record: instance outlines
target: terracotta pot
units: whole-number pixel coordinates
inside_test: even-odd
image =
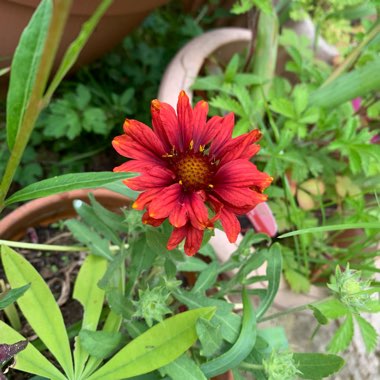
[[[145,17],[155,8],[167,2],[169,0],[143,0],[139,1],[129,0],[115,0],[100,22],[81,53],[75,66],[76,68],[80,66],[88,63],[96,59],[111,49],[136,27],[140,24]],[[10,66],[13,53],[18,43],[21,34],[31,17],[40,0],[0,0],[0,24],[1,46],[0,55],[1,59],[0,64],[0,68],[6,67]],[[86,21],[96,8],[100,1],[88,0],[74,0],[61,45],[59,49],[57,62],[59,62],[68,46],[77,36],[84,21]],[[3,89],[6,78],[2,77]]]
[[[72,204],[74,199],[78,199],[89,202],[88,193],[94,194],[96,200],[111,211],[115,211],[124,206],[130,204],[131,200],[123,195],[104,189],[87,189],[85,190],[75,190],[42,198],[36,199],[26,203],[15,210],[0,220],[0,238],[7,240],[18,240],[22,238],[30,227],[46,226],[59,220],[75,217],[77,215]]]
[[[158,96],[159,100],[164,101],[174,106],[176,105],[178,93],[183,89],[192,100],[192,93],[191,86],[199,74],[203,66],[206,59],[212,54],[218,60],[223,63],[227,63],[234,53],[243,51],[248,45],[251,38],[251,30],[243,28],[232,27],[228,28],[219,28],[205,33],[195,38],[186,44],[176,55],[167,67],[160,85]],[[294,29],[298,34],[306,36],[312,44],[315,33],[315,27],[309,19],[301,22],[293,22],[288,24],[288,27]],[[330,63],[338,54],[337,50],[321,38],[318,40],[317,57]],[[282,72],[281,65],[277,69]]]

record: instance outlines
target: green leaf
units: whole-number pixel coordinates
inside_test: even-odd
[[[27,26],[22,33],[19,43],[13,56],[9,87],[7,98],[6,122],[7,126],[7,140],[10,151],[13,147],[19,130],[23,122],[24,113],[27,107],[36,78],[38,68],[41,62],[43,52],[52,16],[53,8],[52,0],[45,0],[40,3]]]
[[[75,219],[70,219],[72,220],[65,221],[65,224],[71,232],[76,239],[80,242],[88,246],[92,254],[102,257],[108,260],[114,259],[110,250],[110,245],[108,241],[100,237],[97,233],[93,231],[84,224]]]
[[[84,223],[88,226],[98,234],[102,236],[109,241],[116,245],[120,245],[122,243],[121,239],[115,231],[105,223],[101,216],[98,216],[93,208],[86,203],[81,200],[77,199],[73,203],[74,208],[81,217]]]
[[[98,282],[104,274],[107,266],[107,260],[93,255],[88,255],[81,267],[76,280],[73,293],[73,298],[80,302],[84,310],[82,322],[82,329],[91,330],[96,330],[100,317],[103,306],[105,292],[97,286]],[[77,336],[74,352],[75,373],[77,377],[82,373],[87,359],[88,359],[88,353],[83,351],[81,342]]]
[[[380,222],[369,222],[371,223],[364,222],[359,223],[350,223],[335,225],[323,226],[307,228],[299,230],[294,231],[280,235],[278,238],[283,238],[310,233],[315,233],[332,231],[336,231],[352,229],[380,229]]]
[[[79,336],[81,345],[86,352],[92,356],[99,359],[103,359],[108,357],[112,355],[125,341],[125,337],[121,333],[115,332],[97,331],[93,331],[84,329],[80,331]]]
[[[250,353],[255,345],[256,337],[256,317],[247,292],[245,288],[243,288],[242,296],[243,304],[243,310],[242,327],[238,338],[231,348],[223,354],[218,357],[207,362],[201,366],[202,371],[209,377],[215,376],[224,373],[230,369],[238,366]]]
[[[216,308],[208,307],[181,313],[167,319],[151,328],[128,344],[115,355],[103,366],[89,377],[87,380],[106,379],[106,378],[115,380],[128,378],[149,372],[166,365],[173,361],[190,348],[197,338],[195,327],[197,320],[201,317],[209,319],[213,316]]]
[[[336,299],[329,299],[327,300],[317,304],[313,305],[313,308],[317,309],[327,318],[332,319],[336,319],[345,316],[349,311],[345,305],[338,300]]]
[[[339,371],[343,366],[345,362],[342,358],[336,355],[315,353],[293,353],[293,359],[296,364],[297,368],[301,373],[297,375],[304,379],[318,380],[331,375]]]
[[[195,257],[192,257],[186,256],[184,261],[183,262],[179,262],[177,266],[178,271],[187,272],[200,272],[208,268],[208,264],[206,263],[202,260]]]
[[[241,321],[239,316],[232,312],[233,305],[230,304],[223,300],[214,299],[198,294],[195,295],[189,292],[176,290],[174,293],[175,298],[191,309],[194,309],[202,307],[212,306],[217,308],[213,320],[221,325],[221,333],[224,339],[230,343],[234,343],[238,337]]]
[[[376,330],[368,321],[363,318],[358,314],[355,314],[355,318],[359,326],[361,333],[367,352],[371,352],[372,351],[376,348],[377,344],[378,335]]]
[[[27,347],[16,355],[16,359],[13,368],[28,373],[43,376],[44,378],[60,380],[67,380],[67,378],[31,344],[28,344]],[[0,320],[0,342],[7,344],[11,344],[25,339],[22,335]]]
[[[187,355],[183,355],[177,359],[169,364],[160,369],[161,374],[169,376],[173,380],[184,380],[182,379],[191,380],[207,380],[203,373],[193,360],[191,360]]]
[[[76,61],[80,53],[93,32],[98,24],[101,18],[111,4],[113,0],[102,0],[102,1],[95,11],[87,21],[82,25],[81,30],[77,38],[72,42],[67,50],[55,75],[51,83],[47,92],[49,97],[51,96],[62,80]]]
[[[204,294],[204,292],[210,288],[215,282],[219,273],[220,265],[218,262],[213,262],[204,270],[200,273],[194,286],[191,292],[195,294],[195,293],[199,293]]]
[[[74,373],[70,347],[68,338],[62,315],[51,291],[40,275],[30,263],[25,258],[6,246],[2,246],[1,250],[3,266],[8,280],[12,287],[16,288],[24,285],[30,283],[31,285],[28,291],[17,302],[26,319],[32,328],[60,364],[69,378],[72,378]]]
[[[281,247],[279,243],[276,243],[271,246],[268,256],[268,263],[266,273],[268,280],[268,286],[265,297],[261,302],[258,309],[257,314],[257,320],[259,320],[265,313],[271,305],[276,295],[279,288],[281,278],[282,266],[282,258]]]
[[[293,94],[294,100],[294,109],[297,115],[300,116],[306,108],[308,104],[308,92],[306,86],[302,85],[297,85],[294,90]]]
[[[329,321],[325,315],[318,310],[319,309],[312,305],[309,305],[309,310],[310,308],[313,312],[313,314],[316,319],[320,325],[324,325],[328,324]]]
[[[196,327],[197,334],[202,346],[200,353],[202,356],[209,357],[215,354],[220,348],[223,342],[221,331],[221,325],[208,320],[203,318],[199,318],[197,322]]]
[[[305,276],[298,272],[294,270],[290,269],[286,269],[284,272],[284,275],[292,290],[296,293],[306,293],[308,292],[310,288],[310,284],[309,280]]]
[[[43,180],[25,187],[15,193],[6,200],[5,204],[8,205],[14,203],[43,197],[71,190],[101,187],[107,184],[136,176],[135,174],[129,173],[96,172],[95,172],[90,173],[86,173],[66,174]]]
[[[345,102],[358,97],[366,95],[372,91],[380,89],[380,77],[378,73],[380,69],[380,58],[376,58],[376,59],[367,64],[348,73],[343,74],[328,84],[319,88],[309,96],[309,104],[319,107],[330,108],[334,108]]]
[[[103,186],[101,186],[107,189],[130,198],[131,200],[135,200],[139,194],[139,192],[135,191],[134,191],[129,188],[121,181],[116,181]]]
[[[281,115],[288,117],[288,118],[292,119],[296,118],[296,115],[291,101],[285,98],[276,98],[272,100],[270,107],[273,111]]]
[[[20,297],[21,297],[30,286],[30,284],[28,284],[21,287],[13,289],[8,290],[4,293],[0,295],[0,310],[1,310],[7,307],[13,303]]]
[[[348,314],[345,320],[342,324],[337,330],[334,335],[327,347],[328,351],[332,353],[337,353],[345,350],[349,345],[353,337],[354,329],[352,314]]]

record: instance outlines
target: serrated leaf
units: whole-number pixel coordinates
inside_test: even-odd
[[[101,187],[114,182],[133,177],[135,176],[135,174],[129,173],[95,172],[90,173],[86,173],[66,174],[43,180],[32,184],[16,192],[6,199],[5,204],[9,205],[13,203],[39,198],[71,190]]]
[[[301,373],[298,374],[298,376],[304,379],[318,380],[331,375],[339,371],[343,366],[345,362],[342,358],[336,355],[323,354],[317,353],[293,353],[293,359],[296,364],[297,368]]]
[[[376,329],[366,320],[359,315],[355,313],[355,318],[359,326],[360,330],[367,352],[371,352],[372,351],[376,348],[377,344],[378,336]]]
[[[0,294],[0,310],[1,310],[7,307],[13,303],[20,297],[29,289],[30,285],[31,284],[27,284],[18,288],[11,289],[2,294]]]
[[[65,224],[71,232],[76,239],[80,242],[88,246],[92,254],[102,257],[108,260],[112,260],[112,254],[109,247],[110,245],[108,241],[100,237],[97,233],[93,231],[84,224],[77,220],[73,219],[71,220],[65,221]]]
[[[191,380],[207,380],[203,373],[200,369],[198,365],[196,365],[194,361],[187,356],[183,355],[177,359],[169,364],[161,368],[160,371],[163,375],[167,375],[173,380],[184,380],[182,379]]]
[[[50,0],[45,0],[40,3],[27,26],[22,33],[19,43],[15,51],[11,67],[11,71],[9,87],[6,104],[7,104],[6,120],[7,130],[7,140],[10,150],[13,148],[18,132],[23,122],[24,113],[27,107],[37,75],[37,71],[41,62],[43,51],[48,33],[53,11],[53,2]]]
[[[297,293],[306,293],[309,291],[310,287],[310,282],[305,276],[300,273],[296,271],[291,269],[288,269],[284,271],[284,275],[292,290]]]
[[[128,378],[149,372],[166,365],[176,359],[186,351],[196,341],[197,337],[195,327],[197,320],[201,317],[210,319],[215,312],[215,308],[211,307],[207,307],[181,313],[167,319],[151,328],[128,344],[115,355],[103,366],[87,378],[89,380],[101,380],[106,378],[115,380]]]
[[[289,118],[292,119],[296,118],[296,115],[294,110],[293,105],[290,100],[283,98],[276,98],[272,100],[270,107],[273,111]]]
[[[213,299],[209,297],[198,295],[200,294],[195,295],[189,292],[176,290],[174,293],[174,297],[191,309],[193,309],[208,306],[212,306],[217,308],[214,317],[215,322],[221,325],[221,332],[224,339],[231,343],[235,342],[238,336],[241,323],[241,318],[237,315],[232,312],[233,305],[230,304],[225,301],[221,300]]]
[[[326,318],[333,319],[339,318],[345,316],[349,311],[347,307],[338,300],[336,299],[329,299],[314,305],[313,304],[313,308],[318,309]]]
[[[1,253],[3,265],[7,278],[11,286],[16,288],[24,285],[29,282],[31,285],[28,291],[17,302],[25,317],[35,332],[47,347],[61,365],[68,377],[73,378],[73,365],[69,341],[61,312],[49,288],[35,268],[23,257],[8,247],[2,246]]]
[[[306,108],[308,104],[308,92],[306,86],[302,85],[297,85],[294,90],[293,92],[294,102],[294,108],[297,115],[300,116]]]
[[[243,108],[239,102],[234,99],[229,97],[225,95],[220,95],[211,99],[210,104],[212,106],[221,109],[225,111],[232,112],[237,115],[242,116],[246,115],[243,109]]]
[[[215,282],[219,273],[220,264],[218,262],[214,262],[210,264],[209,264],[208,268],[207,268],[201,272],[200,273],[192,290],[190,291],[193,293],[199,293],[204,294],[204,292],[210,288]]]
[[[223,342],[222,334],[220,330],[222,326],[206,319],[201,318],[197,321],[196,328],[197,334],[202,346],[200,353],[202,356],[209,357],[215,354],[220,348]]]
[[[348,314],[345,320],[342,324],[337,330],[334,335],[327,347],[328,351],[332,353],[337,353],[345,350],[349,345],[352,340],[354,331],[353,319],[351,314]]]
[[[99,359],[103,359],[108,357],[112,355],[125,341],[125,337],[121,333],[101,331],[81,330],[79,334],[79,337],[81,345],[86,352],[92,356]]]

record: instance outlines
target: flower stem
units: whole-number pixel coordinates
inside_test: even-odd
[[[253,370],[263,370],[264,368],[265,367],[261,364],[254,364],[245,362],[241,362],[239,366],[240,367],[244,369]]]
[[[271,320],[276,319],[283,316],[297,312],[306,310],[311,306],[319,304],[326,301],[335,298],[332,296],[324,298],[324,299],[309,303],[285,310],[281,312],[275,313],[266,317],[262,318],[257,322],[260,323]]]
[[[322,85],[321,87],[323,87],[330,83],[351,67],[358,58],[366,45],[377,36],[380,32],[380,22],[378,22],[355,49],[349,54],[339,67],[335,70],[333,72]]]

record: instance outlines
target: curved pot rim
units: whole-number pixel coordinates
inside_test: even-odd
[[[66,219],[77,215],[72,204],[73,200],[77,199],[88,201],[88,196],[91,192],[99,202],[105,207],[115,210],[130,203],[131,199],[125,196],[107,189],[99,188],[95,189],[90,189],[74,190],[32,200],[27,202],[10,213],[0,220],[0,238],[8,240],[17,240],[24,236],[28,228],[39,226],[45,226],[62,219]]]

